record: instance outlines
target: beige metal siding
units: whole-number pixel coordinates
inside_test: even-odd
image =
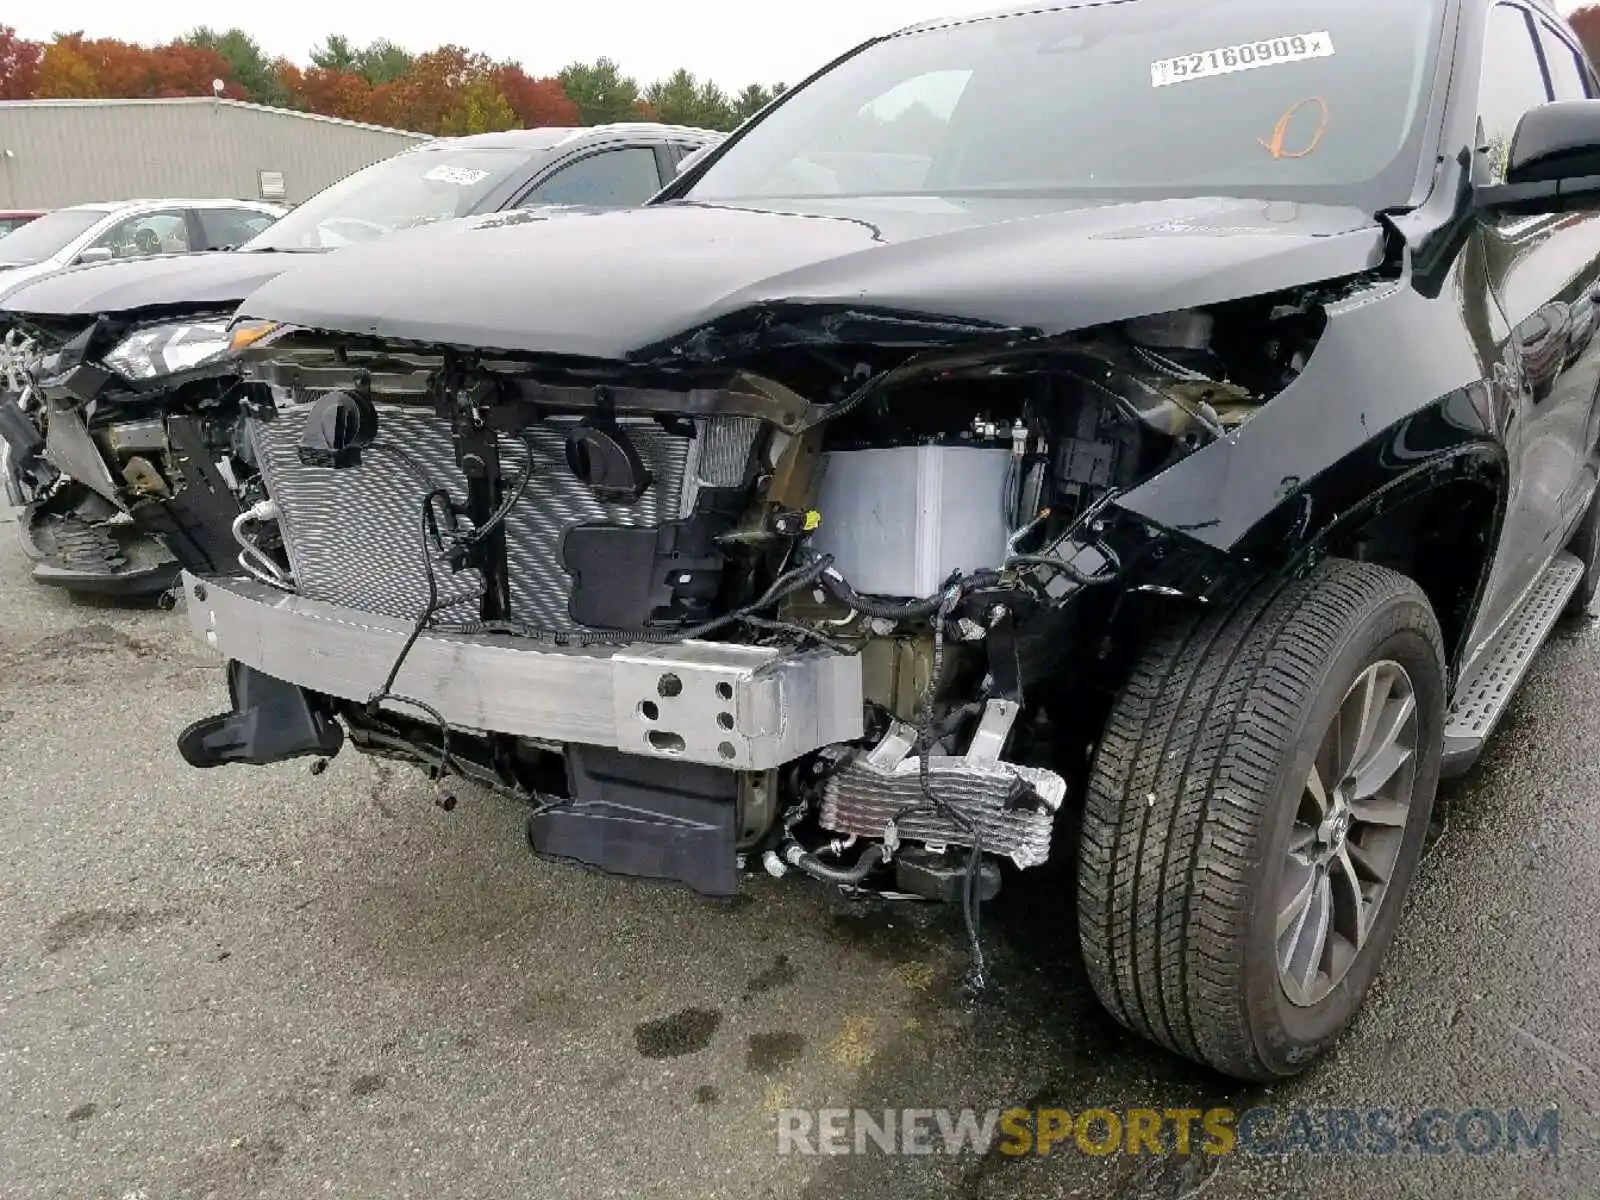
[[[204,99],[168,101],[0,102],[0,208],[53,208],[82,202],[167,197],[260,199],[259,172],[281,172],[289,203],[297,203],[346,174],[415,144],[423,136],[234,102]]]

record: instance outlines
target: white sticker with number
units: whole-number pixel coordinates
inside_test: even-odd
[[[1263,39],[1160,60],[1151,64],[1152,86],[1159,87],[1208,77],[1332,56],[1335,48],[1327,30]]]
[[[443,165],[433,168],[425,173],[423,178],[434,181],[445,182],[463,186],[471,186],[487,178],[489,172],[484,170]]]

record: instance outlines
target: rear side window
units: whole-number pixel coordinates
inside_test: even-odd
[[[627,147],[593,154],[560,169],[530,190],[518,203],[518,208],[545,205],[575,205],[609,207],[627,207],[641,204],[661,189],[662,183],[654,151],[648,147]]]
[[[1503,182],[1508,151],[1518,123],[1528,110],[1548,102],[1550,98],[1526,10],[1502,3],[1491,10],[1480,90],[1479,114],[1489,155],[1489,167],[1494,180]]]
[[[211,250],[231,248],[241,245],[270,226],[275,218],[271,214],[244,208],[210,208],[196,210],[204,239],[202,249]]]
[[[1572,47],[1541,22],[1540,34],[1555,100],[1584,99],[1591,94],[1585,66]]]

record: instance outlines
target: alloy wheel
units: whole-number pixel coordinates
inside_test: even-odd
[[[1288,842],[1276,919],[1276,955],[1283,992],[1292,1003],[1305,1008],[1319,1003],[1339,984],[1359,955],[1398,865],[1414,791],[1419,723],[1412,679],[1401,664],[1386,659],[1368,666],[1349,689],[1324,735],[1302,792]]]

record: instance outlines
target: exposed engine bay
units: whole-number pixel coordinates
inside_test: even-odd
[[[615,651],[634,683],[614,698],[623,732],[601,747],[457,727],[392,692],[401,661],[366,702],[330,704],[360,748],[417,760],[439,774],[463,773],[536,800],[535,848],[634,873],[669,875],[711,892],[735,887],[735,858],[855,886],[880,875],[904,892],[950,896],[977,881],[991,856],[1028,868],[1047,860],[1054,818],[1071,788],[1070,713],[1051,713],[1048,690],[1078,648],[1079,597],[1144,569],[1157,538],[1108,518],[1114,496],[1239,423],[1296,375],[1320,329],[1315,306],[1262,302],[1139,320],[1042,348],[924,353],[847,362],[814,355],[782,385],[752,364],[720,379],[581,382],[581,371],[283,332],[254,352],[235,462],[243,509],[232,525],[241,570],[271,590],[413,624],[401,660],[424,633]],[[764,739],[741,727],[729,679],[695,687],[721,646],[766,654],[749,678],[782,674],[778,665],[852,660],[863,711],[826,714]],[[234,715],[192,729],[184,751],[197,764],[260,758]],[[674,832],[653,850],[641,846],[664,820]],[[321,725],[304,752],[323,752],[329,735]],[[803,687],[832,686],[812,669]]]
[[[822,350],[717,370],[615,372],[275,329],[247,353],[240,426],[219,469],[238,481],[238,512],[228,528],[245,580],[189,575],[191,622],[229,658],[234,710],[190,726],[179,747],[193,766],[332,755],[343,745],[420,764],[437,780],[459,774],[531,802],[529,840],[537,852],[627,874],[675,879],[712,895],[736,891],[740,870],[796,871],[839,886],[962,902],[971,915],[1011,869],[1047,861],[1058,816],[1080,783],[1113,671],[1108,630],[1176,589],[1166,580],[1169,534],[1116,511],[1116,496],[1240,424],[1297,376],[1322,329],[1319,306],[1269,299],[1138,320],[1043,345],[873,349],[851,359]]]

